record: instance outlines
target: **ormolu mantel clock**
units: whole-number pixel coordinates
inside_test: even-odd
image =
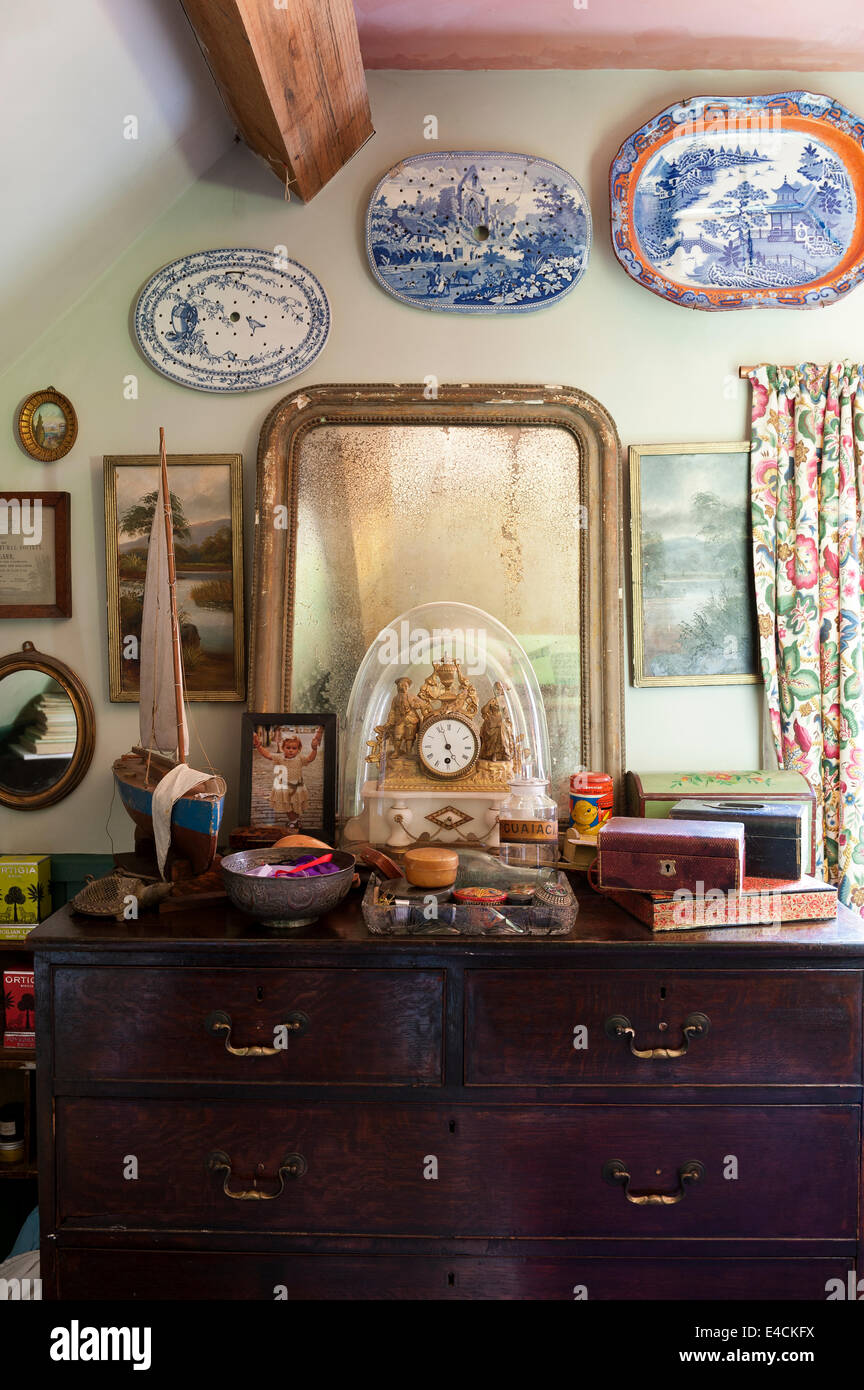
[[[427,604],[396,620],[376,638],[357,675],[349,704],[343,760],[343,844],[364,840],[398,849],[429,842],[493,848],[498,846],[498,809],[508,796],[508,783],[528,765],[546,767],[548,759],[545,717],[535,674],[521,646],[501,623],[467,604]],[[394,632],[410,632],[412,639],[397,661],[388,656]]]

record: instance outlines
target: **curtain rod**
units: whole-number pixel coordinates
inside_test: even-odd
[[[756,366],[739,366],[738,378],[746,378],[752,371],[756,370]],[[788,365],[779,367],[780,371],[792,371],[797,370],[797,366],[801,364],[797,364],[793,366]],[[767,365],[765,364],[756,364],[759,365]],[[827,363],[825,367],[827,371]]]
[[[756,366],[739,366],[739,378],[747,378],[752,371],[756,370]],[[780,368],[780,370],[789,371],[796,369],[790,366],[785,366]]]

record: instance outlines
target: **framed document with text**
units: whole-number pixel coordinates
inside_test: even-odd
[[[4,492],[0,496],[0,618],[71,617],[70,495],[65,492]]]

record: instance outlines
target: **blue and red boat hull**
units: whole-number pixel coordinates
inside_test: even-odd
[[[216,777],[203,780],[223,790],[209,790],[202,794],[181,797],[173,803],[171,822],[171,850],[174,856],[188,861],[195,875],[205,873],[210,867],[216,854],[225,798],[224,782]],[[141,843],[154,840],[152,812],[153,786],[146,786],[132,773],[131,758],[117,760],[114,766],[115,783],[125,809],[135,825],[136,849]]]

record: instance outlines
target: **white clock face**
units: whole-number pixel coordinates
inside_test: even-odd
[[[479,749],[477,737],[474,731],[467,723],[453,717],[443,716],[427,725],[421,734],[419,749],[420,759],[425,768],[434,775],[443,778],[458,777],[467,773],[476,761]]]

